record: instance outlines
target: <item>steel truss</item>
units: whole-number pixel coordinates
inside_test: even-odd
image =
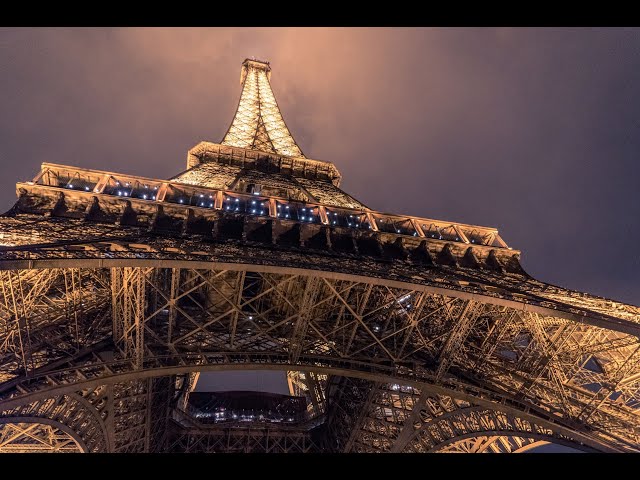
[[[247,148],[297,157],[305,157],[291,135],[283,119],[270,85],[269,80],[271,69],[267,63],[247,59],[243,64],[241,77],[242,89],[241,97],[233,120],[221,144],[226,145]]]
[[[5,423],[0,430],[0,453],[78,453],[83,451],[79,444],[72,435],[52,425],[40,423]]]
[[[0,220],[0,451],[187,452],[520,452],[547,441],[587,451],[640,451],[640,308],[549,285],[529,277],[519,263],[520,252],[509,247],[493,228],[374,211],[339,189],[341,174],[332,163],[305,158],[285,124],[269,85],[270,64],[247,59],[242,70],[239,108],[221,144],[202,142],[188,152],[187,169],[170,181],[45,163],[33,181],[17,183],[18,202]],[[189,415],[189,396],[201,371],[258,369],[286,371],[292,395],[307,397],[307,411],[299,418],[237,419],[202,422]]]
[[[276,369],[314,373],[310,378],[331,376],[316,395],[317,408],[309,410],[316,423],[300,425],[299,433],[308,436],[311,426],[324,425],[322,448],[340,451],[430,451],[443,450],[518,451],[539,440],[573,444],[585,450],[637,450],[640,439],[637,409],[639,381],[640,346],[637,337],[591,325],[487,303],[421,291],[408,284],[401,288],[365,282],[325,278],[310,270],[284,273],[232,270],[148,267],[66,268],[2,271],[2,379],[0,405],[3,419],[49,419],[70,427],[91,451],[150,451],[183,445],[169,425],[189,389],[189,372],[217,369]],[[212,428],[199,440],[217,451],[224,435]],[[252,433],[239,442],[248,447]]]

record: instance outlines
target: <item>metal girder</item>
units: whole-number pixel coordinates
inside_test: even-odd
[[[471,301],[466,301],[456,319],[453,322],[454,325],[450,332],[446,342],[439,353],[438,360],[439,364],[436,373],[436,377],[440,378],[445,375],[449,367],[454,361],[473,326],[477,318],[483,310],[481,305],[475,304]]]
[[[154,368],[169,374],[209,369],[217,364],[225,368],[268,362],[307,372],[340,371],[357,376],[376,371],[372,379],[397,378],[399,384],[412,377],[435,385],[456,382],[470,389],[477,385],[509,394],[524,409],[560,422],[579,422],[596,441],[631,448],[637,441],[637,338],[560,318],[520,312],[504,307],[435,294],[420,290],[360,282],[349,279],[291,275],[286,273],[252,272],[230,270],[114,267],[105,275],[95,271],[81,283],[62,271],[33,277],[33,282],[44,281],[50,290],[56,277],[66,289],[61,305],[65,314],[59,321],[68,325],[63,340],[69,346],[85,345],[87,335],[83,320],[69,308],[90,285],[93,298],[115,300],[115,304],[102,303],[105,312],[115,311],[114,326],[101,329],[101,339],[114,338],[115,352],[76,360],[76,366],[40,375],[30,374],[29,382],[19,382],[20,374],[11,363],[2,375],[16,379],[0,402],[16,402],[18,398],[40,398],[54,392],[73,391],[73,385],[92,385],[120,377],[125,383],[155,375]],[[608,386],[609,395],[588,390],[594,381]],[[131,448],[138,448],[135,438],[151,438],[126,421],[134,430]],[[6,314],[16,325],[15,312],[23,307],[18,301]],[[13,305],[9,288],[5,288],[4,305]],[[31,336],[38,335],[41,323],[31,323]],[[593,371],[592,362],[602,364],[602,371]],[[140,418],[144,417],[150,399],[146,399]],[[43,356],[32,344],[30,354]],[[27,281],[24,274],[10,281]],[[151,426],[144,421],[143,430],[148,432]],[[112,417],[106,421],[117,428]],[[120,337],[113,338],[113,332],[121,332]],[[19,359],[27,353],[18,351]],[[85,304],[90,300],[83,294]]]
[[[324,426],[323,447],[329,452],[349,452],[352,448],[356,437],[373,400],[377,386],[375,382],[345,377],[333,377],[329,382],[328,393],[327,419]]]
[[[5,423],[0,425],[0,453],[77,453],[82,452],[82,449],[76,440],[69,434],[51,425],[39,423]]]
[[[411,412],[409,416],[405,419],[399,434],[395,439],[390,450],[391,453],[400,453],[404,450],[417,429],[421,427],[420,420],[420,413],[428,397],[427,393],[424,391],[412,405]]]
[[[321,290],[321,280],[314,277],[308,277],[304,288],[302,294],[298,311],[297,317],[294,321],[293,330],[291,334],[290,347],[290,352],[291,363],[295,364],[303,350],[304,346],[303,342],[307,336],[307,332],[309,325],[314,313],[313,307],[317,300],[317,297]]]
[[[272,429],[251,428],[235,429],[217,429],[201,430],[183,429],[174,425],[168,452],[197,453],[304,453],[315,452],[319,450],[311,438],[309,432],[291,431]]]
[[[110,297],[104,286],[110,284],[103,272],[90,269],[46,269],[48,270],[7,271],[1,273],[0,308],[0,381],[5,381],[20,375],[27,375],[60,362],[66,361],[93,343],[95,338],[104,334],[108,325]]]
[[[423,269],[412,271],[411,275],[402,280],[386,278],[385,270],[355,272],[351,267],[347,273],[331,261],[325,263],[320,261],[310,264],[311,258],[305,255],[306,265],[292,266],[271,265],[274,259],[265,264],[222,261],[215,258],[204,261],[200,256],[186,260],[182,258],[190,252],[185,251],[175,255],[169,252],[155,254],[146,259],[132,257],[125,244],[122,258],[92,258],[91,252],[85,252],[81,255],[65,252],[64,258],[58,258],[0,261],[0,270],[67,268],[97,269],[132,266],[164,268],[209,269],[236,271],[250,271],[260,273],[280,273],[286,275],[313,275],[332,280],[347,280],[375,285],[384,285],[390,288],[410,288],[423,292],[511,308],[515,310],[562,318],[575,322],[640,337],[640,313],[632,312],[626,313],[617,308],[607,311],[598,305],[599,299],[593,299],[588,310],[574,308],[571,304],[545,300],[540,294],[529,294],[537,288],[535,282],[519,278],[517,296],[507,293],[498,295],[470,284],[464,279],[469,272],[460,277],[447,270],[431,271],[426,276]],[[474,279],[493,288],[494,284],[500,284],[499,278],[490,272],[483,272],[483,278]],[[402,272],[394,272],[393,278],[401,276]],[[565,301],[571,292],[566,291]],[[358,262],[364,267],[366,262]],[[406,267],[404,274],[411,269]]]
[[[538,445],[548,443],[543,441],[539,441],[532,438],[526,438],[514,436],[477,436],[458,440],[440,448],[436,451],[450,453],[519,453]]]
[[[114,342],[120,349],[125,357],[134,359],[136,368],[140,368],[143,362],[145,345],[144,343],[145,323],[148,319],[146,291],[146,277],[151,269],[126,267],[121,269],[111,269],[112,283],[113,313],[112,320],[114,324],[113,330],[118,336],[114,337]]]
[[[559,434],[548,428],[517,416],[483,407],[442,395],[431,395],[424,391],[421,393],[414,388],[396,384],[381,386],[376,401],[365,414],[364,428],[356,434],[359,451],[366,452],[380,451],[387,452],[432,452],[436,451],[459,452],[517,452],[531,448],[533,444],[555,443],[586,451],[598,451],[591,446]]]
[[[45,163],[34,181],[17,184],[18,202],[0,221],[0,451],[77,448],[90,452],[193,451],[429,451],[518,452],[547,441],[574,446],[583,450],[640,451],[640,308],[549,285],[527,276],[519,262],[520,252],[507,246],[497,229],[373,211],[338,188],[341,175],[334,164],[305,158],[283,120],[269,82],[270,64],[248,59],[243,63],[241,99],[222,144],[202,142],[188,152],[188,169],[169,181]],[[306,396],[310,403],[302,418],[275,425],[207,425],[189,417],[189,395],[200,371],[277,369],[288,372],[292,393]]]

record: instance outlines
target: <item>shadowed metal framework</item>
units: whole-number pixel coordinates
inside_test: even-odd
[[[46,163],[32,181],[17,183],[18,202],[0,220],[0,452],[32,451],[145,452],[521,452],[549,442],[587,451],[640,451],[640,308],[551,285],[532,278],[519,265],[520,252],[507,246],[497,229],[373,211],[340,189],[340,173],[332,163],[304,158],[282,119],[269,84],[270,65],[247,59],[242,66],[242,94],[236,115],[221,144],[202,142],[188,152],[187,169],[169,181]],[[292,396],[305,398],[305,410],[290,419],[200,417],[189,408],[189,397],[201,371],[276,370],[286,372]]]

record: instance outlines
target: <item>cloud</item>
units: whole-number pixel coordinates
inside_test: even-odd
[[[239,94],[240,63],[249,56],[272,61],[272,85],[286,121],[307,156],[336,163],[344,175],[343,187],[373,208],[498,227],[509,244],[523,251],[523,262],[530,273],[553,283],[640,304],[640,259],[635,243],[640,234],[637,190],[640,123],[635,111],[640,99],[640,31],[633,29],[543,29],[275,28],[253,29],[213,28],[151,28],[57,29],[0,29],[0,87],[4,97],[0,117],[0,151],[3,168],[0,201],[8,208],[14,200],[14,182],[31,178],[44,161],[168,178],[184,168],[187,149],[201,140],[219,141],[230,123]]]

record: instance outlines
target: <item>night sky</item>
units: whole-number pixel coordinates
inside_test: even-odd
[[[640,197],[640,29],[230,29],[57,29],[0,29],[0,152],[3,171],[0,180],[0,206],[6,211],[15,199],[15,181],[32,179],[43,161],[164,178],[184,170],[187,150],[201,140],[220,141],[233,116],[240,93],[240,65],[247,56],[271,61],[272,85],[287,124],[307,157],[334,162],[343,174],[342,187],[373,209],[496,227],[510,246],[521,250],[524,269],[541,280],[638,305],[640,301]]]

